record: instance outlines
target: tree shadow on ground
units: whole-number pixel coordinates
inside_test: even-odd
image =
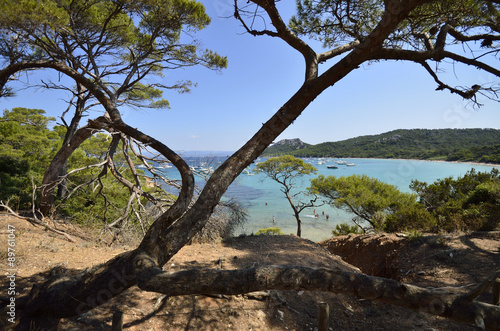
[[[142,316],[135,321],[134,325],[138,325],[146,323],[152,317],[153,317],[158,309],[150,312],[144,311],[144,299],[141,292],[136,289],[132,288],[125,291],[116,297],[100,306],[91,310],[74,317],[60,320],[60,330],[105,330],[110,328],[113,314],[116,310],[127,311],[128,315],[132,311],[136,311],[133,317]],[[34,283],[42,286],[47,280],[56,277],[73,277],[83,270],[71,269],[59,266],[55,268],[34,274],[28,277],[17,277],[15,281],[16,291],[16,300],[17,304],[16,309],[15,323],[14,324],[4,320],[7,315],[7,304],[3,297],[0,306],[1,321],[0,329],[10,329],[14,328],[23,312],[24,301],[30,293]],[[0,293],[6,294],[9,286],[9,282],[2,282],[0,285]]]
[[[411,263],[414,265],[411,271],[415,277],[414,281],[418,283],[427,284],[427,286],[442,287],[461,287],[465,290],[473,285],[482,281],[491,275],[495,271],[500,269],[500,242],[498,238],[490,237],[483,237],[475,235],[465,235],[461,236],[426,236],[422,239],[403,247],[400,255],[402,259],[406,258],[410,261],[407,266]]]
[[[381,234],[337,237],[326,241],[325,246],[333,253],[341,255],[346,261],[360,268],[363,272],[374,276],[390,278],[423,287],[438,288],[443,288],[459,293],[467,293],[477,284],[489,277],[493,273],[500,269],[500,237],[497,232],[484,235],[476,233],[468,235],[426,235],[414,238],[399,237],[395,235]],[[491,291],[481,296],[480,300],[489,303],[493,301]]]
[[[333,293],[292,291],[270,291],[260,298],[249,295],[217,296],[193,295],[162,298],[161,294],[141,291],[137,287],[133,287],[108,302],[86,313],[71,319],[63,319],[60,325],[61,330],[110,330],[113,313],[117,310],[124,312],[124,329],[129,330],[166,329],[171,330],[284,330],[314,330],[317,324],[319,302],[328,302],[330,309],[330,326],[337,330],[399,330],[404,327],[409,330],[440,329],[477,330],[472,326],[461,324],[382,303],[351,296]],[[233,238],[220,244],[187,247],[183,249],[191,249],[178,260],[173,259],[165,268],[170,271],[211,268],[236,269],[262,265],[299,265],[311,267],[340,268],[348,271],[359,272],[357,268],[347,264],[340,258],[313,242],[292,236],[249,236],[240,238]],[[428,237],[424,242],[412,242],[398,257],[408,259],[407,266],[412,263],[409,255],[404,257],[403,252],[422,254],[416,257],[426,263],[422,267],[431,266],[430,262],[443,260],[439,266],[466,270],[457,260],[448,261],[451,248],[455,257],[465,258],[467,251],[474,252],[474,245],[480,250],[486,250],[484,264],[498,257],[498,249],[490,252],[473,239],[457,248],[447,242],[438,242],[432,252],[422,249],[433,245]],[[28,294],[33,283],[43,283],[49,275],[49,271],[18,280],[18,287],[26,290],[22,295]],[[412,270],[416,276],[424,277],[416,272],[424,269],[419,269],[418,263],[413,263]],[[63,269],[59,272],[70,274],[77,273],[82,270]],[[435,283],[440,286],[448,284],[444,279]],[[364,251],[358,247],[358,252]]]
[[[268,301],[270,303],[266,312],[271,325],[283,329],[310,330],[317,326],[318,308],[319,302],[328,302],[330,309],[330,325],[333,329],[348,330],[398,330],[405,328],[412,330],[419,330],[428,328],[445,329],[476,330],[474,326],[466,325],[379,302],[367,300],[353,296],[334,293],[291,291],[272,291]],[[224,242],[227,246],[241,250],[243,254],[233,257],[231,264],[237,268],[246,268],[259,265],[283,264],[288,265],[300,265],[315,268],[340,268],[347,271],[360,272],[356,267],[348,264],[338,257],[316,243],[293,236],[251,236],[244,238],[237,238]],[[365,258],[375,263],[385,263],[384,259],[387,255],[380,255],[376,260],[368,253]],[[356,251],[356,247],[352,247],[352,251]]]

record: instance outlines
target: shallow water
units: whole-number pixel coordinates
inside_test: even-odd
[[[318,169],[318,175],[348,176],[354,174],[365,174],[398,187],[401,191],[410,192],[409,185],[413,179],[430,183],[449,176],[456,178],[462,176],[473,167],[478,171],[490,171],[494,166],[478,165],[474,164],[410,160],[362,159],[344,159],[350,163],[354,163],[354,166],[338,165],[338,169],[328,169],[326,165],[335,165],[338,159],[328,158],[323,159],[311,158],[306,160]],[[250,171],[255,167],[253,165],[248,169],[252,175],[243,172],[227,191],[227,195],[238,199],[247,210],[248,220],[239,233],[251,234],[262,228],[277,226],[285,233],[296,233],[297,225],[290,205],[284,194],[280,190],[280,185],[261,174],[254,174]],[[354,215],[325,205],[320,207],[306,209],[301,213],[302,225],[302,237],[315,241],[322,240],[331,237],[331,232],[338,223],[348,222]],[[309,186],[309,179],[316,176],[309,176],[297,181],[296,193]],[[175,170],[169,169],[168,173],[170,177],[175,179],[178,175]],[[194,165],[199,164],[201,158],[187,161]],[[197,179],[198,186],[203,184],[201,180]],[[320,215],[316,219],[315,214]]]

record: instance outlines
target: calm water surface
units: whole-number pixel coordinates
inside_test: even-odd
[[[462,176],[473,167],[478,171],[491,171],[493,166],[478,165],[474,164],[426,161],[403,160],[367,159],[343,159],[355,166],[338,165],[338,169],[328,169],[326,165],[335,165],[338,159],[328,158],[321,159],[311,158],[305,160],[315,166],[318,170],[318,175],[349,176],[353,174],[364,174],[396,186],[402,191],[411,192],[409,185],[413,179],[430,183],[449,176],[456,178]],[[262,175],[252,173],[253,165],[248,168],[250,175],[246,172],[242,173],[227,191],[227,195],[238,199],[247,210],[248,220],[239,233],[251,234],[262,228],[277,226],[285,233],[296,233],[296,221],[293,215],[292,210],[285,196],[280,190],[280,185]],[[301,214],[302,224],[302,237],[315,241],[322,240],[331,237],[331,232],[337,224],[349,221],[354,215],[324,205],[324,206],[304,210]],[[309,185],[309,180],[316,176],[309,176],[298,180],[296,192],[303,190]],[[187,161],[194,165],[199,165],[202,159],[197,158]],[[174,178],[179,175],[173,170],[168,172],[170,177]],[[202,180],[197,178],[197,185],[203,185]],[[315,213],[320,216],[315,218]]]

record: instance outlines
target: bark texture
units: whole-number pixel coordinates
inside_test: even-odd
[[[347,294],[370,300],[376,300],[466,323],[470,323],[487,330],[500,330],[500,307],[474,300],[474,295],[458,295],[438,290],[427,289],[399,282],[394,280],[370,276],[364,274],[332,269],[317,269],[298,266],[286,266],[278,265],[236,270],[191,270],[169,273],[158,270],[151,273],[151,277],[147,282],[138,284],[141,289],[165,294],[170,296],[192,294],[242,294],[256,291],[271,290],[321,291]],[[491,286],[494,279],[499,273],[486,282]]]
[[[40,211],[43,215],[50,215],[54,202],[54,189],[58,186],[62,173],[67,161],[71,155],[82,143],[93,135],[97,131],[109,127],[109,119],[103,116],[102,116],[88,122],[88,125],[77,130],[72,134],[67,136],[64,141],[63,145],[56,154],[44,174],[40,196],[40,201],[39,205]]]

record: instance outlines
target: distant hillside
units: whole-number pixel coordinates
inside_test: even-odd
[[[266,155],[268,150],[272,150],[271,154],[277,155],[292,154],[295,152],[308,147],[312,145],[305,143],[298,138],[294,138],[296,139],[284,139],[277,142],[273,144],[269,147],[264,152]]]
[[[416,129],[406,130],[400,129],[377,135],[362,136],[336,142],[327,142],[315,145],[304,144],[304,148],[298,148],[293,145],[275,143],[263,152],[263,156],[272,156],[288,154],[300,157],[347,157],[372,158],[432,159],[500,163],[500,130],[492,129]]]

